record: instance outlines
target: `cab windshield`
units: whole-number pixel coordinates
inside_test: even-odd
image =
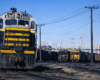
[[[17,20],[6,20],[5,23],[7,25],[17,25]]]
[[[28,26],[29,26],[29,22],[28,21],[20,20],[18,22],[19,25]]]

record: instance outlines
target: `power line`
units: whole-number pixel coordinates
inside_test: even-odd
[[[77,24],[78,25],[74,25],[76,26],[86,22],[90,19],[89,18],[87,19],[83,22],[82,20],[82,22]],[[72,25],[71,27],[67,28],[68,30],[67,31],[74,28],[73,27]],[[80,19],[80,21],[81,21],[81,20]],[[73,23],[72,22],[72,24],[73,24]],[[77,27],[75,27],[75,28],[76,28]]]
[[[73,22],[73,23],[62,26],[58,26],[57,29],[53,27],[52,29],[48,29],[50,30],[48,31],[56,29],[57,30],[59,28],[71,25],[71,24],[75,24],[77,21],[78,23],[77,25],[79,25],[88,21],[89,19],[88,17],[86,20],[84,19],[86,21],[83,21],[83,19]],[[74,28],[73,27],[72,25],[71,27],[67,28],[67,31]],[[42,32],[47,34],[49,32]],[[49,30],[44,30],[47,31]],[[78,22],[82,22],[80,23]],[[76,27],[75,26],[75,28],[76,28]],[[60,30],[61,30],[61,29],[60,28]],[[64,30],[65,30],[65,29],[64,28]],[[51,33],[50,32],[50,34],[51,34]]]
[[[84,7],[81,8],[69,14],[59,18],[55,19],[51,21],[45,22],[46,23],[53,22],[60,19],[65,18],[65,17],[75,13],[81,10],[82,9],[84,9]]]
[[[84,13],[83,13],[75,15],[65,18],[61,20],[60,20],[50,23],[47,24],[52,24],[60,22],[71,19],[72,18],[77,17],[83,14],[87,13],[87,11]],[[47,25],[46,23],[45,25]]]
[[[67,33],[57,34],[58,35],[62,35],[67,34],[67,36],[70,32],[70,34],[82,28],[90,23],[90,20],[89,22],[80,27],[70,31],[66,32]],[[52,34],[54,33],[51,33],[48,35]],[[47,33],[46,32],[46,34],[47,34]]]
[[[50,30],[54,30],[55,28],[56,30],[60,28],[63,27],[63,28],[67,26],[69,26],[73,24],[76,24],[77,23],[79,25],[79,24],[83,23],[89,20],[90,18],[84,18],[84,19],[81,19],[73,22],[71,21],[71,23],[65,25],[62,25],[62,26],[54,26],[54,27],[52,27],[52,29],[47,29],[45,31],[48,31],[49,30],[50,31]],[[73,26],[70,27],[66,29],[69,30],[69,28],[72,28]],[[80,22],[80,23],[79,23]],[[50,28],[51,28],[51,27]],[[57,27],[57,28],[56,28]]]
[[[74,18],[84,14],[88,12],[90,12],[85,10],[84,12],[80,12],[80,14],[78,13],[79,14],[75,14],[66,18],[60,19],[62,20],[57,20],[53,22],[44,23],[45,25],[52,24],[60,22],[71,19],[72,18]]]
[[[71,20],[71,23],[65,25],[59,26],[50,27],[49,29],[45,29],[45,31],[49,31],[47,30],[51,31],[49,30],[55,30],[56,28],[56,30],[60,28],[64,28],[65,31],[65,28],[63,27],[69,26],[73,24],[79,25],[89,20],[89,18],[83,18],[85,19],[81,19],[73,22]],[[73,26],[69,27],[67,29],[67,32],[70,28],[71,30]],[[47,32],[43,32],[41,33],[45,33]]]
[[[74,30],[70,31],[66,33],[62,33],[61,36],[62,34],[66,34],[70,33],[71,35],[71,33],[76,31],[82,28],[90,23],[89,21],[88,23],[87,23],[84,25]]]

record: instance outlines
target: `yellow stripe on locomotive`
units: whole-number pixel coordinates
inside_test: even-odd
[[[21,44],[17,43],[14,45],[14,43],[5,43],[5,46],[15,46],[15,45],[18,46],[26,46],[26,47],[30,45],[28,44]]]
[[[30,37],[30,29],[29,28],[12,28],[12,27],[6,27],[5,31],[6,33],[5,33],[5,41],[6,43],[5,43],[5,46],[24,46],[25,47],[25,46],[29,46],[29,44],[25,44],[26,42],[29,42],[30,41],[30,38],[27,38],[28,35]],[[17,39],[16,37],[18,37]],[[24,36],[23,33],[24,33]],[[20,39],[19,36],[20,36]],[[12,38],[12,37],[14,37]],[[23,38],[23,37],[25,37]],[[25,42],[25,43],[24,42]],[[24,44],[23,44],[24,43]]]
[[[2,53],[10,53],[17,54],[17,51],[13,50],[6,50],[2,49],[1,52]],[[26,50],[21,53],[28,54],[35,54],[35,51],[32,51]]]
[[[30,36],[30,34],[26,34],[20,33],[5,33],[5,35],[9,35],[16,36]]]
[[[7,27],[6,30],[12,30],[23,31],[30,31],[30,29],[28,28],[15,28]]]
[[[5,40],[12,41],[30,41],[30,39],[18,38],[5,38]]]

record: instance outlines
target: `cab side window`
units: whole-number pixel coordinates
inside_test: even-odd
[[[33,20],[31,23],[31,29],[34,29],[35,25],[35,22]]]
[[[3,19],[0,19],[0,30],[3,26]]]

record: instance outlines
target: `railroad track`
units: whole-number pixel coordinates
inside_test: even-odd
[[[0,73],[1,71],[0,76],[0,80],[15,80],[13,79],[22,80],[34,80],[32,79],[37,80],[80,80],[82,79],[73,78],[73,77],[59,76],[57,72],[55,71],[57,70],[53,71],[48,71],[49,73],[42,72],[38,72],[33,70],[24,70],[26,71],[22,70],[17,71],[15,70],[5,70],[7,71],[1,70]]]
[[[100,64],[96,64],[86,63],[60,63],[54,62],[56,63],[44,63],[44,65],[45,67],[46,65],[48,68],[49,64],[52,65],[56,66],[54,65],[59,66],[63,66],[67,67],[72,68],[82,69],[95,72],[98,73],[100,73]],[[43,63],[39,63],[41,64],[39,65],[43,65],[43,64]],[[97,67],[95,66],[98,65]],[[87,66],[88,66],[88,67],[87,68]]]
[[[74,65],[72,63],[70,64],[69,62],[67,65],[65,65],[65,66],[67,66],[67,67],[72,67],[73,68],[85,69],[85,70],[96,71],[96,72],[100,72],[100,66],[97,67],[92,67],[93,65],[92,64],[90,65],[90,64],[85,64],[88,65],[88,67],[85,66],[85,65],[82,65],[82,63],[81,64],[80,63],[74,63]],[[96,66],[95,64],[94,66]],[[64,65],[63,66],[64,66]],[[92,68],[91,67],[92,67]],[[98,69],[99,68],[99,69]]]
[[[38,78],[42,80],[82,80],[80,79],[69,77],[61,76],[54,74],[47,73],[41,72],[35,72],[29,71],[27,72],[18,72],[22,75],[25,75],[29,77],[33,77]]]
[[[94,64],[88,63],[72,63],[68,62],[64,63],[52,62],[44,62],[46,63],[40,62],[42,63],[37,63],[37,65],[47,66],[47,67],[51,68],[58,69],[63,72],[72,76],[69,77],[79,78],[77,79],[81,79],[85,80],[83,79],[88,80],[99,80],[100,78],[99,74],[100,76],[100,62],[99,64],[95,64],[94,62]]]
[[[100,73],[100,69],[91,68],[87,67],[78,66],[76,67],[77,66],[72,67],[74,66],[69,66],[69,67],[82,69],[94,72],[99,73]]]
[[[39,66],[33,70],[17,70],[19,71],[13,70],[9,70],[3,71],[5,70],[0,70],[0,80],[80,80],[82,79],[74,78],[74,75],[69,73],[67,73],[60,69],[56,69],[40,66]],[[69,63],[66,65],[67,64],[63,65],[65,64],[60,64],[60,66],[64,66],[72,68],[75,68],[77,70],[82,71],[80,70],[87,71],[87,70],[90,71],[94,72],[98,73],[96,72],[100,73],[100,69],[97,69],[88,67],[80,66],[82,65],[76,66],[79,64],[75,63],[71,64]]]
[[[91,72],[99,73],[100,75],[100,66],[96,67],[90,68],[94,65],[92,64],[88,64],[90,63],[85,64],[85,65],[81,63],[69,63],[65,65],[63,64],[60,65],[63,66],[64,66],[77,69],[84,70],[86,70],[87,72],[87,70]],[[87,65],[88,65],[88,67],[84,66]],[[94,66],[96,66],[95,64]],[[99,69],[97,68],[99,67]]]

